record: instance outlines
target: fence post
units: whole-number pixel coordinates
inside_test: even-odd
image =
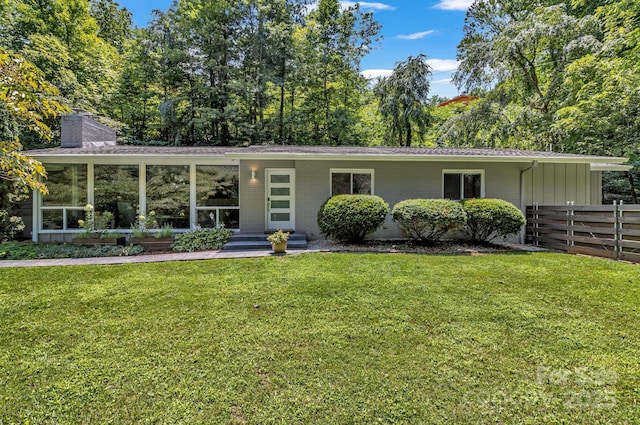
[[[573,246],[574,244],[573,235],[574,237],[574,223],[573,219],[574,213],[573,207],[574,205],[574,201],[567,201],[567,210],[566,214],[567,218],[567,246]]]
[[[534,244],[535,246],[539,246],[539,230],[538,232],[539,224],[539,204],[538,202],[534,202],[534,232],[533,230]]]
[[[621,200],[617,205],[615,200],[614,202],[615,228],[615,240],[616,256],[616,260],[620,260],[622,248],[621,241],[623,239],[622,230],[622,218],[623,210],[622,212],[623,201]]]

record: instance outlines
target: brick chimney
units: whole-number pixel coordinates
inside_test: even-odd
[[[109,146],[116,145],[116,131],[111,128],[94,121],[92,117],[93,115],[87,111],[80,109],[73,109],[74,113],[70,115],[63,116],[61,122],[61,147],[66,148],[92,147]]]

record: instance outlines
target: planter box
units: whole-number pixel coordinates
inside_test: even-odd
[[[139,245],[143,247],[146,251],[155,251],[170,250],[172,245],[174,241],[174,237],[160,238],[151,237],[137,238],[133,237],[128,241],[132,245]]]
[[[110,246],[123,245],[125,244],[125,240],[124,236],[119,238],[74,238],[71,243],[76,246],[82,246],[103,245],[112,245]]]

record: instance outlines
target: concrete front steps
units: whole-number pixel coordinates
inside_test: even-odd
[[[228,251],[244,251],[271,250],[271,244],[265,239],[269,234],[259,233],[237,233],[232,236],[227,244],[223,245],[223,250]],[[307,241],[306,234],[302,233],[291,233],[287,245],[287,250],[307,249]]]

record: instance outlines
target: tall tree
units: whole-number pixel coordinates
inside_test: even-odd
[[[19,126],[27,127],[46,138],[51,137],[51,130],[44,121],[46,117],[54,117],[69,110],[54,100],[57,90],[44,79],[41,71],[17,54],[7,52],[0,46],[0,115],[7,120],[12,120]],[[13,236],[22,226],[21,219],[11,216],[10,211],[13,205],[28,196],[31,190],[36,190],[47,194],[47,189],[42,180],[47,175],[41,163],[21,153],[22,146],[17,138],[9,140],[11,136],[3,132],[0,136],[0,241]]]
[[[424,134],[430,122],[430,115],[428,105],[429,100],[428,96],[430,87],[429,78],[432,74],[430,66],[426,62],[427,57],[421,54],[415,57],[409,56],[407,60],[398,63],[390,76],[382,79],[377,83],[376,90],[380,104],[380,113],[390,121],[389,129],[390,137],[396,140],[400,146],[411,146],[416,132],[420,141],[424,140]]]

